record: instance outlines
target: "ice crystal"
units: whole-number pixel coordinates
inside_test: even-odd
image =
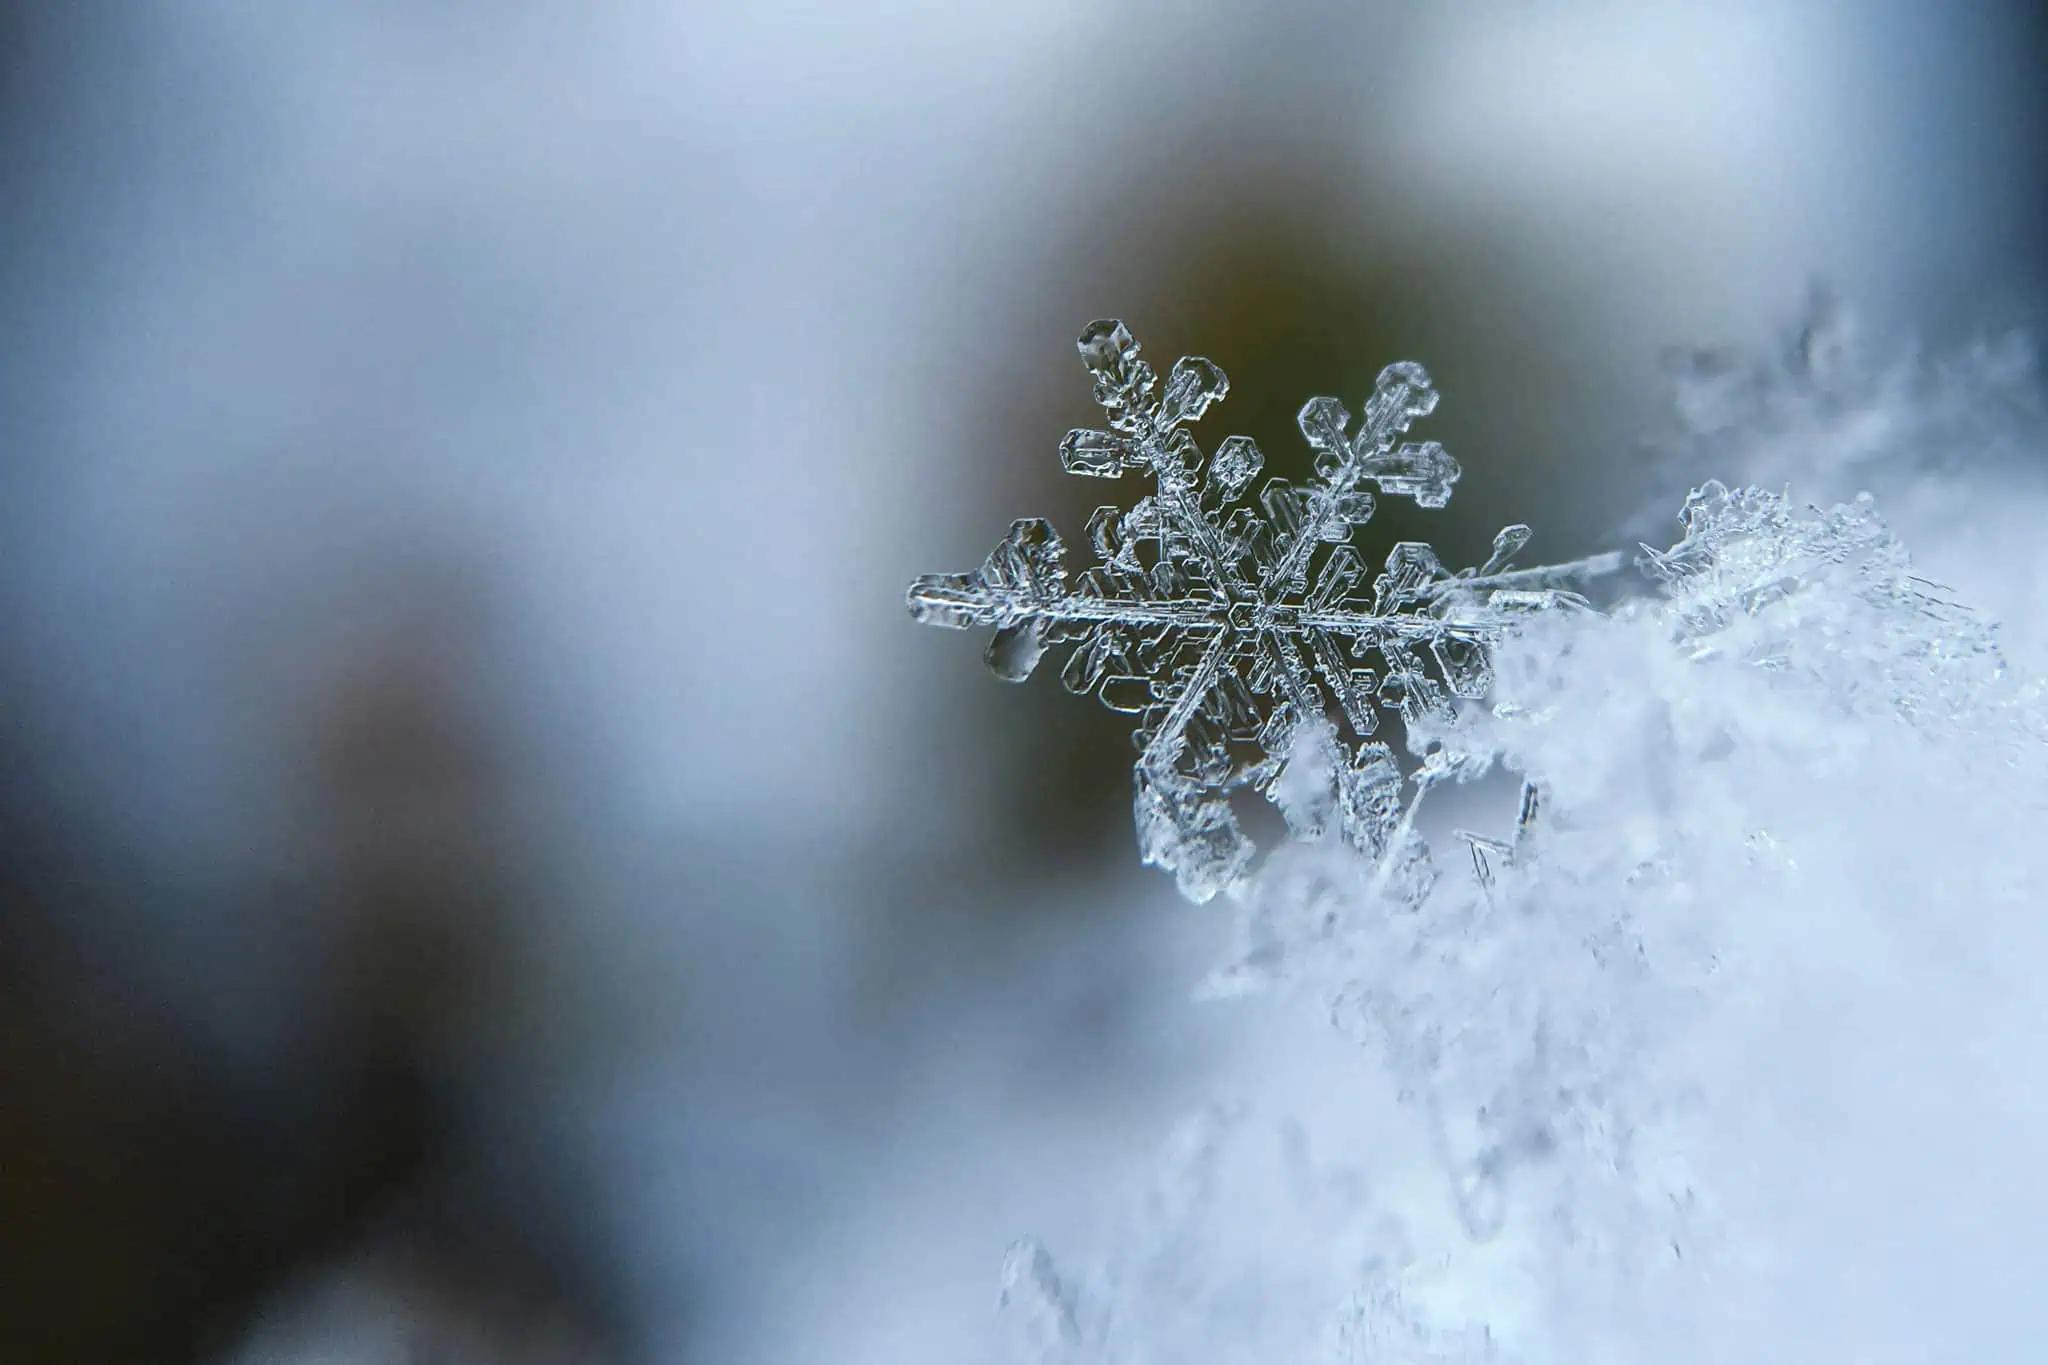
[[[1734,490],[1711,480],[1690,494],[1680,514],[1686,535],[1667,552],[1644,547],[1643,568],[1666,585],[1675,636],[1695,659],[1731,655],[1751,669],[1804,672],[1840,705],[1858,713],[1893,713],[1923,729],[1964,713],[1981,723],[1984,693],[2002,678],[2006,668],[1990,622],[1952,599],[1941,585],[1915,574],[1905,551],[1884,523],[1868,493],[1829,509],[1799,508],[1786,497],[1753,487]]]
[[[1137,717],[1134,809],[1143,858],[1174,873],[1183,894],[1199,902],[1244,883],[1254,851],[1232,812],[1231,797],[1249,788],[1272,799],[1297,837],[1336,831],[1348,845],[1383,861],[1402,857],[1404,778],[1390,746],[1374,737],[1384,710],[1412,724],[1440,721],[1492,685],[1491,649],[1517,617],[1583,602],[1567,585],[1617,566],[1615,554],[1535,569],[1511,567],[1531,532],[1521,524],[1502,529],[1485,564],[1451,573],[1427,543],[1398,542],[1370,582],[1355,534],[1373,517],[1378,493],[1441,509],[1462,471],[1439,443],[1403,441],[1412,423],[1434,411],[1438,395],[1422,366],[1402,361],[1383,370],[1356,424],[1338,398],[1311,398],[1296,420],[1315,457],[1313,484],[1267,477],[1253,506],[1245,499],[1265,460],[1250,437],[1231,435],[1206,457],[1187,428],[1227,393],[1228,379],[1211,360],[1185,356],[1160,380],[1121,321],[1090,323],[1077,342],[1107,428],[1070,430],[1058,449],[1066,472],[1110,479],[1137,472],[1154,486],[1134,507],[1100,506],[1087,523],[1096,563],[1070,582],[1061,538],[1044,519],[1019,519],[978,571],[918,578],[906,598],[917,621],[956,628],[994,627],[987,663],[1004,680],[1025,679],[1049,648],[1072,646],[1061,675],[1067,688]]]
[[[1390,886],[1388,864],[1332,843],[1290,846],[1259,869],[1244,897],[1242,956],[1216,980],[1225,991],[1303,987],[1364,1050],[1367,1065],[1298,1098],[1360,1163],[1335,1184],[1261,1162],[1261,1124],[1214,1130],[1174,1217],[1121,1238],[1108,1256],[1063,1269],[1034,1247],[1031,1282],[1057,1291],[1010,1298],[1008,1318],[1029,1359],[1071,1365],[1155,1365],[1162,1361],[1573,1362],[1934,1358],[1951,1332],[1970,1333],[1969,1359],[2030,1359],[2041,1313],[2000,1289],[2000,1276],[2040,1275],[2034,1232],[2048,1196],[2032,1175],[2048,1059],[2038,1046],[2038,972],[2048,941],[2036,904],[2048,857],[2024,832],[2048,815],[2048,721],[2039,684],[2011,675],[1988,622],[1921,577],[1868,498],[1819,509],[1766,490],[1707,482],[1685,500],[1678,543],[1643,554],[1657,592],[1605,612],[1551,613],[1500,639],[1491,701],[1440,731],[1422,782],[1503,766],[1526,779],[1523,828],[1484,847],[1490,875]],[[1052,1352],[1034,1323],[1063,1326]]]
[[[1163,1361],[1502,1362],[1776,1359],[2033,1359],[2043,1311],[2008,1286],[2040,1278],[2048,1188],[2031,1177],[2047,1133],[2038,987],[2048,928],[2037,908],[2048,852],[2026,833],[2048,818],[2048,678],[1954,592],[1922,575],[1860,484],[1867,480],[1924,508],[1929,486],[1974,489],[1967,529],[1944,537],[1940,562],[2001,582],[2032,553],[2043,494],[2009,455],[2026,444],[2024,386],[2002,407],[1945,378],[1865,384],[1837,319],[1823,315],[1802,335],[1788,382],[1766,368],[1698,400],[1705,448],[1738,473],[1786,474],[1802,454],[1831,505],[1709,479],[1683,502],[1680,539],[1637,560],[1654,591],[1606,611],[1516,611],[1572,601],[1557,577],[1506,586],[1501,563],[1419,580],[1445,596],[1417,603],[1399,575],[1422,547],[1396,546],[1377,594],[1313,603],[1318,563],[1269,593],[1266,570],[1290,550],[1327,565],[1352,549],[1348,522],[1326,552],[1269,528],[1219,572],[1160,499],[1192,496],[1202,527],[1228,545],[1257,457],[1227,441],[1206,469],[1172,423],[1069,437],[1092,471],[1168,464],[1159,492],[1110,526],[1097,588],[1068,591],[1055,559],[1039,580],[1003,564],[912,590],[1044,649],[1112,622],[1123,598],[1172,600],[1185,614],[1130,627],[1161,665],[1123,668],[1149,707],[1141,751],[1189,700],[1193,666],[1217,653],[1262,719],[1252,779],[1167,752],[1164,777],[1139,764],[1141,834],[1148,784],[1216,804],[1253,785],[1300,831],[1328,825],[1349,837],[1292,844],[1232,887],[1240,893],[1241,952],[1211,980],[1213,993],[1304,989],[1370,1061],[1341,1082],[1277,1053],[1253,1083],[1292,1120],[1313,1114],[1318,1148],[1358,1158],[1326,1169],[1260,1139],[1270,1124],[1206,1116],[1163,1165],[1164,1191],[1107,1253],[1064,1265],[1030,1242],[1005,1267],[1004,1316],[1025,1358],[1048,1365],[1159,1365]],[[1398,675],[1380,640],[1410,649],[1434,698],[1401,714],[1419,768],[1404,778],[1389,749],[1359,732],[1301,622],[1343,612],[1378,663]],[[1464,835],[1478,876],[1433,877],[1418,801],[1434,785],[1494,771],[1522,779],[1522,808],[1501,837]],[[1409,630],[1470,637],[1490,705],[1453,709],[1452,667]],[[1118,571],[1198,585],[1163,594],[1109,579],[1133,518],[1153,537]],[[1983,517],[1997,510],[2030,528],[2021,550],[1984,549]],[[1078,596],[1104,614],[1071,634],[1061,613]],[[1403,433],[1370,438],[1387,379],[1358,436],[1383,456]],[[1368,754],[1383,765],[1368,786],[1345,781]]]
[[[1977,607],[2001,619],[2005,647],[2037,664],[2048,659],[2048,634],[2036,605],[2048,591],[2048,562],[2037,553],[2039,504],[2048,491],[2048,418],[2034,345],[2024,332],[1991,333],[1949,346],[1926,346],[1871,333],[1844,302],[1820,287],[1774,347],[1686,349],[1669,355],[1668,415],[1641,466],[1651,484],[1634,521],[1637,535],[1662,534],[1671,490],[1710,478],[1796,492],[1821,504],[1846,503],[1862,491],[1875,495],[1892,526],[1914,545],[1928,569]]]

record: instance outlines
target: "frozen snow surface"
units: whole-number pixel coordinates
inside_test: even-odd
[[[1068,590],[1045,524],[1023,522],[980,574],[919,581],[911,605],[940,622],[1079,641],[1069,683],[1140,682],[1140,839],[1197,900],[1227,888],[1241,918],[1240,952],[1209,981],[1210,993],[1307,992],[1360,1047],[1356,1071],[1326,1078],[1315,1114],[1222,1103],[1177,1134],[1127,1232],[1088,1254],[1018,1243],[1002,1270],[1002,1314],[1019,1359],[1046,1362],[2036,1361],[2048,1336],[2048,1177],[2048,997],[2044,997],[2048,703],[2033,669],[2009,662],[1992,623],[1920,573],[1867,494],[1813,507],[1792,492],[1705,482],[1684,500],[1677,543],[1641,552],[1642,592],[1603,614],[1541,575],[1527,605],[1500,560],[1456,577],[1400,545],[1368,604],[1350,597],[1358,572],[1345,500],[1386,467],[1379,490],[1441,501],[1457,468],[1440,454],[1388,454],[1430,390],[1412,366],[1388,370],[1356,436],[1319,443],[1321,487],[1261,496],[1267,515],[1222,513],[1250,477],[1219,448],[1202,489],[1178,426],[1223,390],[1213,365],[1184,361],[1155,405],[1120,327],[1083,338],[1113,429],[1068,437],[1089,472],[1151,469],[1159,490],[1096,539],[1105,564]],[[1824,403],[1795,363],[1793,378],[1744,381],[1767,413],[1711,427],[1714,446],[1739,472],[1785,460],[1741,445],[1742,430],[1781,443],[1802,425],[1915,433],[1858,464],[1870,483],[1910,488],[1916,470],[1956,467],[1988,488],[2024,426],[1933,417],[1886,381],[1834,378]],[[1443,831],[1416,802],[1434,784],[1503,774],[1522,792],[1491,835]],[[1380,655],[1412,756],[1402,764],[1346,701],[1352,668],[1322,662],[1340,646]],[[1280,803],[1297,838],[1254,868],[1229,820],[1228,794],[1249,785]],[[1433,651],[1445,639],[1470,639],[1474,672]],[[1137,538],[1159,546],[1149,575],[1128,557]]]

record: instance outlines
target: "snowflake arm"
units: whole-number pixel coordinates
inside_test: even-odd
[[[1404,830],[1400,771],[1386,745],[1371,740],[1383,708],[1415,721],[1449,714],[1453,697],[1478,698],[1491,686],[1491,646],[1516,613],[1581,603],[1569,586],[1620,565],[1616,554],[1531,570],[1510,563],[1530,537],[1526,525],[1503,529],[1486,564],[1451,574],[1424,543],[1399,542],[1366,593],[1365,559],[1351,542],[1382,496],[1411,496],[1421,507],[1445,506],[1461,469],[1437,442],[1401,442],[1412,423],[1433,411],[1438,396],[1422,366],[1404,362],[1384,369],[1353,433],[1348,412],[1336,398],[1312,398],[1297,421],[1316,458],[1312,487],[1267,478],[1254,507],[1239,505],[1265,460],[1249,437],[1230,436],[1207,458],[1187,428],[1228,392],[1227,376],[1207,358],[1183,357],[1162,386],[1122,322],[1090,324],[1077,343],[1107,426],[1071,430],[1058,447],[1067,472],[1110,479],[1141,471],[1155,487],[1132,508],[1099,507],[1088,523],[1097,562],[1070,583],[1061,538],[1043,519],[1018,520],[977,571],[917,578],[906,599],[917,621],[956,628],[993,627],[987,662],[1005,680],[1023,680],[1051,646],[1073,646],[1061,676],[1067,688],[1139,717],[1134,807],[1144,859],[1174,871],[1184,894],[1201,901],[1241,881],[1254,851],[1232,815],[1230,797],[1248,786],[1275,800],[1298,835],[1315,836],[1334,822],[1352,845],[1385,856]],[[1304,752],[1326,779],[1306,785],[1285,775]]]

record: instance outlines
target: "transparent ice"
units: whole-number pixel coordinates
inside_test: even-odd
[[[1226,375],[1207,358],[1182,357],[1162,383],[1121,321],[1092,322],[1077,341],[1107,427],[1069,431],[1058,449],[1066,472],[1109,479],[1133,472],[1154,485],[1133,507],[1100,506],[1087,523],[1095,563],[1070,582],[1062,540],[1046,520],[1020,519],[977,571],[919,577],[906,596],[917,621],[956,628],[993,627],[987,663],[1004,680],[1024,680],[1049,648],[1071,646],[1061,677],[1067,688],[1137,717],[1134,810],[1143,859],[1173,872],[1183,894],[1198,902],[1244,885],[1255,853],[1230,804],[1246,788],[1273,799],[1297,837],[1329,831],[1398,874],[1413,808],[1392,748],[1375,737],[1383,710],[1417,726],[1454,715],[1454,700],[1483,697],[1492,683],[1491,652],[1506,628],[1531,614],[1584,605],[1569,585],[1620,566],[1614,553],[1542,568],[1512,567],[1531,532],[1520,524],[1502,529],[1485,564],[1450,572],[1427,543],[1397,542],[1375,576],[1355,541],[1382,496],[1408,497],[1427,509],[1446,505],[1461,468],[1439,443],[1403,441],[1412,423],[1434,411],[1438,393],[1419,364],[1388,365],[1356,421],[1338,398],[1311,398],[1297,422],[1315,457],[1315,481],[1304,488],[1272,476],[1247,500],[1265,459],[1250,437],[1230,435],[1206,456],[1187,428],[1228,392]],[[1420,789],[1444,773],[1426,769]]]

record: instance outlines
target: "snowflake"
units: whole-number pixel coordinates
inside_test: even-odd
[[[1562,585],[1619,566],[1612,554],[1545,568],[1509,567],[1531,533],[1523,524],[1502,529],[1485,564],[1451,574],[1427,543],[1398,542],[1366,592],[1365,560],[1351,540],[1375,512],[1375,495],[1412,497],[1423,508],[1445,507],[1461,469],[1437,442],[1402,442],[1410,424],[1434,410],[1438,396],[1421,365],[1399,362],[1384,369],[1356,427],[1339,399],[1311,398],[1297,421],[1315,456],[1316,482],[1307,487],[1268,477],[1253,506],[1239,505],[1265,461],[1250,437],[1229,436],[1206,459],[1187,427],[1227,393],[1228,378],[1207,358],[1182,357],[1161,385],[1121,321],[1096,321],[1077,341],[1108,428],[1070,430],[1059,447],[1066,472],[1112,479],[1137,470],[1156,484],[1133,508],[1098,507],[1087,526],[1098,563],[1069,582],[1061,539],[1045,519],[1019,519],[978,571],[917,578],[906,597],[917,621],[956,628],[994,626],[987,662],[1005,680],[1022,681],[1049,647],[1071,644],[1064,685],[1139,718],[1134,807],[1143,859],[1174,872],[1183,895],[1200,902],[1243,882],[1254,851],[1231,810],[1233,795],[1252,788],[1274,802],[1297,837],[1316,838],[1334,826],[1351,846],[1378,859],[1396,851],[1407,822],[1400,765],[1376,734],[1381,709],[1399,713],[1410,725],[1449,719],[1456,699],[1483,697],[1492,683],[1491,646],[1516,615],[1584,602]]]

